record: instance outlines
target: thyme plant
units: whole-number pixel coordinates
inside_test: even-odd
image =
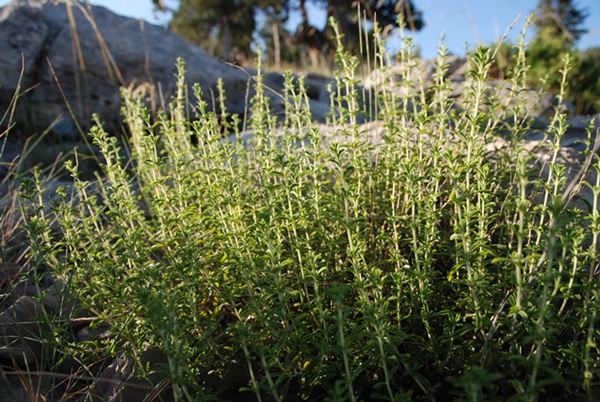
[[[71,287],[86,308],[111,327],[111,337],[85,349],[67,341],[63,346],[83,362],[123,352],[136,359],[150,347],[159,348],[168,359],[162,374],[176,400],[207,400],[220,395],[207,372],[224,378],[242,366],[248,377],[246,390],[261,400],[469,400],[594,400],[600,393],[598,240],[600,232],[599,204],[600,182],[581,182],[594,193],[594,204],[583,210],[568,203],[578,197],[579,182],[571,184],[557,158],[567,116],[558,108],[542,144],[549,154],[546,167],[539,167],[520,142],[531,123],[532,106],[523,100],[527,68],[522,37],[510,78],[502,87],[488,84],[488,72],[493,61],[493,49],[478,47],[470,54],[462,109],[452,105],[446,49],[440,46],[433,86],[426,89],[422,78],[410,79],[422,66],[408,37],[398,57],[402,79],[392,86],[382,83],[368,105],[359,98],[358,59],[338,48],[339,69],[331,96],[333,109],[327,126],[312,122],[304,83],[285,74],[285,117],[274,117],[258,71],[247,132],[237,132],[239,118],[209,111],[198,86],[192,88],[197,100],[188,119],[184,61],[179,60],[178,90],[168,110],[153,120],[141,101],[123,92],[123,117],[131,132],[128,159],[117,142],[99,124],[89,133],[102,153],[103,171],[94,182],[82,180],[77,163],[66,163],[73,178],[74,197],[67,194],[52,207],[61,232],[53,235],[42,229],[30,232],[34,261],[50,263],[56,275]],[[379,41],[370,60],[385,74],[387,54]],[[33,182],[22,191],[35,204],[42,186]],[[590,169],[600,173],[599,156],[589,149]],[[49,214],[34,216],[35,227],[49,226]],[[567,59],[562,71],[563,87],[570,67]],[[364,116],[378,121],[359,124]],[[490,150],[499,140],[506,146]]]

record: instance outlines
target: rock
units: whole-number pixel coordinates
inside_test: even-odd
[[[121,400],[119,396],[124,384],[131,376],[133,369],[134,362],[132,358],[127,358],[125,355],[121,354],[103,371],[90,387],[89,391],[79,399],[80,402],[89,401],[98,401],[96,402],[107,401],[115,402]]]
[[[140,362],[143,367],[148,367],[151,372],[147,379],[136,378],[137,366],[133,359],[122,354],[117,357],[102,372],[94,382],[87,393],[80,398],[80,402],[88,401],[101,402],[141,402],[151,395],[153,400],[162,401],[169,401],[173,400],[171,391],[168,386],[161,389],[161,383],[165,377],[163,369],[169,365],[167,356],[157,348],[153,347],[143,351],[140,357]]]
[[[314,73],[306,73],[299,75],[304,78],[305,82],[305,86],[307,91],[307,96],[311,99],[328,104],[329,104],[330,100],[330,96],[328,87],[335,85],[335,79],[329,77]]]
[[[566,146],[562,145],[557,154],[556,162],[565,167],[564,175],[568,183],[573,183],[575,192],[579,195],[576,197],[570,198],[568,206],[572,208],[578,208],[584,211],[589,211],[593,205],[594,199],[594,195],[591,189],[582,183],[585,181],[593,185],[596,183],[597,173],[595,169],[591,167],[582,175],[581,169],[585,166],[587,161],[584,153],[571,146]],[[531,167],[534,167],[539,170],[539,174],[542,180],[547,180],[549,169],[548,162],[551,156],[550,142],[540,140],[532,140],[524,139],[519,145],[524,152],[528,153],[531,157],[529,162]],[[509,144],[504,139],[500,138],[494,142],[487,145],[487,150],[493,154]],[[541,198],[533,200],[536,205],[541,203]]]
[[[162,28],[119,16],[102,7],[85,7],[82,3],[70,2],[53,3],[40,0],[15,0],[0,11],[0,52],[3,56],[0,62],[0,69],[4,92],[14,93],[21,68],[20,52],[24,52],[25,64],[22,88],[28,88],[38,85],[26,98],[26,116],[35,116],[35,124],[39,130],[48,127],[58,118],[59,131],[68,114],[63,97],[56,81],[60,83],[64,96],[73,109],[75,120],[84,125],[89,122],[92,113],[98,113],[111,129],[117,128],[120,108],[119,87],[149,85],[152,90],[151,97],[157,97],[160,84],[166,100],[171,97],[175,90],[176,59],[180,56],[186,57],[189,68],[189,79],[202,85],[205,91],[216,87],[216,79],[221,76],[228,82],[241,82],[245,88],[246,77],[242,73],[211,58],[203,51],[190,45],[180,37]],[[69,8],[73,13],[73,26],[69,20]],[[6,98],[2,98],[2,105],[6,105]],[[78,49],[82,52],[78,55],[74,49]]]
[[[31,297],[27,296],[22,296],[14,302],[15,303],[0,315],[0,359],[8,363],[12,363],[24,368],[33,366],[42,363],[43,357],[43,341],[51,329],[49,317],[43,306]]]
[[[61,229],[55,217],[53,210],[52,212],[53,203],[58,202],[62,199],[60,193],[64,190],[68,199],[73,196],[74,189],[73,182],[69,181],[45,178],[42,185],[42,191],[41,198],[43,205],[43,212],[47,219],[48,218],[51,232],[57,232]],[[21,198],[23,209],[14,209],[8,210],[8,216],[15,215],[15,218],[23,213],[33,216],[37,214],[36,208],[33,207],[31,201]],[[14,201],[10,198],[5,199],[0,199],[0,210],[3,208],[7,208]]]
[[[447,78],[453,81],[465,79],[464,78],[468,70],[467,59],[463,57],[459,57],[454,55],[449,55],[446,59],[446,64],[448,65],[448,69],[446,73]]]
[[[585,162],[584,152],[586,145],[582,142],[591,134],[591,144],[596,134],[600,135],[600,116],[572,116],[575,107],[567,100],[558,105],[556,96],[545,94],[540,95],[539,91],[529,88],[523,88],[518,95],[517,101],[524,106],[529,117],[529,130],[524,133],[520,146],[527,152],[531,153],[534,161],[545,161],[550,153],[549,142],[553,141],[551,123],[557,107],[563,113],[570,117],[567,122],[567,128],[561,139],[561,148],[558,154],[557,161],[564,166],[567,180],[571,181],[578,177],[578,172]],[[415,95],[420,89],[406,85],[396,85],[402,83],[403,76],[407,73],[414,86],[423,81],[425,91],[433,84],[433,76],[436,70],[434,60],[423,60],[416,66],[410,66],[408,70],[399,63],[387,69],[373,71],[365,82],[365,87],[380,91],[382,87],[399,95]],[[446,62],[449,66],[446,77],[450,84],[453,107],[461,111],[470,106],[465,103],[464,94],[468,84],[465,76],[468,71],[468,63],[466,59],[449,56]],[[497,80],[485,82],[488,89],[484,98],[493,95],[503,100],[510,96],[510,82]],[[571,200],[570,206],[587,210],[594,200],[592,191],[587,186],[582,187],[580,197]],[[515,124],[513,119],[509,117],[504,119],[499,127],[499,133],[505,136],[510,134],[510,127]],[[508,144],[505,140],[499,139],[487,147],[492,153]],[[592,168],[583,179],[591,183],[595,183],[597,173]],[[547,164],[540,165],[542,178],[549,173]],[[487,109],[485,100],[481,106],[482,111]]]
[[[81,179],[92,179],[99,170],[96,147],[90,145],[86,135],[92,125],[92,114],[98,114],[105,130],[112,135],[128,134],[121,115],[121,89],[140,96],[154,114],[165,108],[176,94],[177,58],[182,57],[186,63],[186,84],[198,83],[210,110],[216,103],[218,79],[223,79],[227,112],[242,115],[241,122],[248,110],[248,102],[254,94],[253,68],[245,71],[212,58],[205,52],[167,29],[138,20],[120,16],[102,7],[76,1],[54,2],[43,0],[14,0],[0,10],[0,117],[8,110],[15,94],[20,93],[13,120],[16,124],[4,138],[4,153],[0,147],[0,192],[7,193],[9,188],[3,181],[15,163],[22,163],[22,172],[34,164],[46,167],[58,162],[59,167],[63,158],[75,159],[71,152],[77,148]],[[274,115],[284,117],[283,79],[271,74],[264,80],[269,87],[265,92],[270,99]],[[329,112],[329,105],[317,97],[309,100],[313,119],[324,123]],[[27,138],[33,143],[39,139],[45,132],[43,140],[24,161],[21,149]],[[197,101],[189,88],[189,103],[194,106]],[[2,121],[0,125],[0,134],[5,131],[8,121]]]
[[[592,136],[598,133],[600,135],[598,131],[600,128],[600,115],[596,115],[592,116],[577,116],[570,118],[567,122],[568,129],[562,139],[561,145],[570,147],[579,151],[582,151],[586,149],[585,144],[581,142],[588,137],[588,133],[591,129]],[[592,142],[592,148],[593,146],[593,140]]]
[[[569,206],[577,208],[588,212],[593,205],[594,199],[594,195],[589,186],[583,185],[579,187],[579,183],[586,180],[591,184],[596,184],[597,173],[595,169],[589,168],[582,178],[579,171],[585,166],[586,158],[584,154],[571,147],[562,147],[559,151],[557,157],[557,162],[565,167],[565,176],[569,183],[573,182],[573,185],[577,185],[575,189],[579,196],[570,200]],[[542,164],[542,177],[547,177],[549,169],[548,164]],[[549,153],[543,149],[537,152],[540,158],[546,157]]]
[[[0,73],[3,95],[12,95],[16,92],[23,69],[25,81],[21,84],[25,89],[32,83],[39,65],[44,60],[39,57],[46,52],[47,40],[49,29],[44,16],[39,7],[28,7],[26,2],[12,2],[0,10],[0,30],[2,39],[0,43]],[[9,103],[3,98],[1,107],[6,107]],[[2,115],[5,113],[2,108]]]
[[[82,307],[73,292],[60,280],[55,280],[54,283],[47,287],[41,296],[43,305],[61,319],[72,320],[78,318],[92,317],[92,314]],[[85,320],[81,320],[86,324],[79,324],[82,325],[88,324]],[[77,322],[74,320],[72,326]]]
[[[594,145],[594,137],[600,127],[600,118],[581,116],[576,116],[567,120],[566,125],[566,131],[561,138],[561,146],[567,148],[571,148],[578,151],[583,151],[587,148],[584,142],[591,135],[589,139],[590,143],[589,147],[592,148]],[[546,137],[550,141],[554,141],[555,138],[551,130],[549,130],[549,125],[539,118],[536,118],[531,125],[531,129],[526,132],[523,137],[525,141],[536,145]]]
[[[23,265],[9,262],[7,261],[0,261],[0,293],[4,295],[8,294],[16,288],[18,283],[20,279],[24,273]]]
[[[365,88],[378,92],[385,88],[399,96],[406,96],[410,94],[416,93],[421,90],[417,86],[421,78],[425,90],[433,84],[433,74],[436,72],[434,60],[422,60],[416,59],[417,65],[405,66],[399,63],[393,65],[384,69],[375,69],[365,80],[364,84]],[[411,85],[400,85],[404,80],[406,74]]]
[[[87,326],[77,331],[76,338],[77,342],[85,342],[102,340],[108,338],[111,334],[110,325],[106,323],[101,323],[94,327]]]
[[[66,117],[59,120],[51,126],[51,134],[59,140],[59,142],[72,141],[77,141],[77,125],[72,117]]]
[[[245,114],[248,91],[252,89],[252,82],[249,78],[255,71],[246,72],[210,57],[202,50],[167,29],[138,20],[120,16],[102,7],[76,2],[47,2],[43,0],[15,0],[0,10],[0,91],[0,116],[4,112],[17,89],[22,66],[23,70],[21,88],[31,89],[18,103],[18,119],[38,131],[51,127],[55,136],[72,140],[75,121],[87,131],[92,113],[99,114],[109,132],[121,132],[120,88],[128,88],[133,92],[144,93],[149,105],[157,106],[162,98],[168,102],[176,93],[176,60],[181,56],[186,62],[186,82],[200,84],[205,98],[212,106],[212,97],[216,95],[217,79],[222,78],[226,92],[226,106],[231,113]],[[283,102],[277,95],[266,91],[275,104]],[[65,100],[70,104],[74,115],[70,115]],[[273,90],[281,92],[281,85]],[[69,11],[74,16],[69,20]]]
[[[139,358],[141,366],[149,369],[147,378],[142,378],[139,374],[139,367],[133,359],[122,354],[113,359],[111,363],[104,369],[90,387],[89,392],[81,397],[79,401],[95,401],[128,402],[145,401],[150,394],[158,398],[153,400],[169,401],[173,400],[172,390],[166,381],[166,370],[169,366],[168,356],[157,347],[150,347],[142,352]],[[238,400],[243,401],[254,400],[252,392],[242,391],[243,387],[247,387],[251,380],[248,368],[235,359],[229,366],[228,370],[224,372],[218,372],[214,370],[202,370],[200,377],[200,383],[216,392],[220,398],[227,400]]]
[[[51,379],[46,376],[30,375],[24,375],[20,372],[4,371],[0,377],[0,402],[40,402],[48,400],[46,397],[51,391]]]
[[[14,170],[19,162],[22,153],[23,147],[11,138],[7,136],[0,139],[0,182],[7,176],[9,172]],[[5,195],[0,193],[0,196]]]
[[[415,95],[421,92],[420,82],[426,92],[434,83],[434,76],[437,72],[436,61],[431,59],[417,60],[414,65],[407,66],[397,63],[385,69],[375,69],[366,79],[364,84],[366,88],[376,91],[387,90],[399,96]],[[468,107],[463,96],[466,90],[469,63],[467,59],[454,56],[448,56],[446,62],[448,69],[445,73],[444,79],[449,80],[450,90],[449,97],[453,100],[455,109],[464,109]],[[530,108],[530,116],[538,120],[542,120],[547,126],[555,112],[557,104],[557,97],[548,94],[540,95],[538,91],[531,88],[524,88],[519,94],[518,101]],[[497,80],[486,81],[486,86],[502,100],[509,96],[511,83],[507,81]],[[563,100],[560,106],[563,112],[571,116],[575,108],[569,101]],[[403,85],[405,74],[408,78],[408,83]],[[487,109],[485,100],[482,104],[482,110]],[[489,97],[489,90],[485,96]]]

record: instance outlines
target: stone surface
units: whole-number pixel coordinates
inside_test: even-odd
[[[81,124],[89,122],[92,113],[98,113],[111,129],[116,127],[113,117],[118,119],[120,107],[119,87],[148,86],[152,91],[149,96],[158,97],[159,85],[165,99],[172,97],[175,90],[176,58],[181,56],[186,58],[188,66],[188,77],[191,81],[200,83],[206,91],[216,87],[217,77],[224,77],[230,88],[239,85],[245,86],[247,79],[244,74],[209,57],[201,49],[191,46],[183,39],[165,29],[133,19],[119,16],[102,7],[88,7],[76,2],[45,2],[41,0],[17,0],[10,3],[0,11],[0,70],[4,95],[1,104],[6,105],[6,93],[11,94],[16,91],[21,69],[21,52],[25,61],[21,87],[26,88],[36,87],[26,97],[26,110],[20,110],[40,129],[50,126],[56,119],[59,125],[67,125],[69,116],[63,95],[57,85],[57,80],[74,113],[74,119]],[[237,112],[241,111],[235,102],[229,105]],[[73,21],[69,21],[69,11],[73,16]]]
[[[42,305],[29,296],[22,296],[14,302],[12,306],[0,314],[0,360],[22,367],[32,366],[40,363],[43,358],[43,340],[50,330],[47,313]]]
[[[78,342],[82,342],[97,341],[102,340],[108,338],[111,334],[110,325],[105,323],[101,323],[93,328],[88,325],[78,331],[77,330],[76,339]]]
[[[9,171],[13,170],[19,162],[22,151],[22,146],[20,146],[18,142],[14,141],[8,136],[0,136],[0,180],[8,175]],[[6,190],[2,191],[2,187],[0,187],[0,197],[6,194]]]
[[[141,365],[153,371],[146,379],[135,378],[136,364],[133,359],[121,354],[114,359],[102,372],[86,394],[80,398],[78,402],[144,402],[151,395],[151,400],[162,401],[169,401],[173,400],[171,391],[166,387],[161,387],[161,382],[165,376],[161,374],[162,367],[168,366],[167,356],[157,348],[150,348],[142,352],[140,359]]]
[[[589,187],[582,182],[586,181],[591,184],[595,184],[597,179],[597,171],[590,166],[584,173],[582,169],[588,162],[585,153],[572,146],[564,146],[559,148],[556,159],[557,163],[565,167],[564,173],[567,183],[572,184],[572,190],[579,195],[567,198],[570,207],[578,208],[584,211],[589,211],[594,202],[594,197],[593,193]],[[531,157],[529,161],[531,166],[535,167],[539,172],[539,177],[543,180],[547,180],[549,169],[548,163],[552,156],[552,152],[549,148],[549,144],[541,140],[537,139],[535,140],[524,140],[519,144],[522,148],[524,152],[528,153]],[[488,151],[496,152],[509,144],[503,139],[499,139],[487,146]],[[534,203],[539,204],[542,200],[536,199]],[[596,163],[595,160],[590,160],[591,164]],[[600,209],[600,202],[598,206]]]
[[[524,134],[520,146],[533,156],[532,161],[538,163],[542,177],[548,173],[548,166],[544,163],[551,153],[550,144],[554,140],[552,122],[557,107],[569,117],[566,123],[566,132],[562,135],[560,143],[561,147],[557,156],[557,162],[565,166],[566,179],[570,181],[583,179],[595,184],[596,172],[592,169],[582,176],[577,174],[586,161],[583,151],[588,147],[583,141],[590,140],[590,148],[600,149],[599,144],[594,145],[594,139],[596,135],[600,136],[600,115],[592,116],[573,116],[574,106],[568,101],[562,101],[559,106],[556,97],[546,94],[540,95],[539,91],[529,88],[520,88],[516,102],[523,106],[529,118],[529,129]],[[365,81],[365,87],[379,92],[384,88],[399,96],[416,95],[421,89],[418,83],[422,83],[422,89],[426,91],[433,85],[436,71],[435,62],[431,60],[420,60],[417,65],[406,66],[395,64],[384,70],[374,70]],[[465,77],[469,66],[467,59],[449,56],[446,62],[449,66],[445,78],[449,84],[451,91],[449,96],[453,103],[452,107],[459,110],[469,107],[464,95],[468,83]],[[496,95],[503,105],[512,105],[506,100],[511,95],[510,82],[495,80],[486,82],[485,100]],[[577,186],[581,196],[572,199],[570,205],[587,210],[594,200],[591,190],[586,186]],[[496,142],[488,145],[488,151],[494,152],[508,143],[499,138]],[[502,118],[502,123],[509,127],[514,125],[512,118]],[[403,85],[404,77],[408,78],[415,85]],[[511,131],[504,131],[500,125],[499,133],[507,136]],[[485,102],[482,102],[481,109],[486,110]],[[381,136],[375,132],[375,139]]]
[[[40,402],[47,401],[46,397],[49,393],[50,387],[50,382],[48,378],[40,378],[34,375],[30,376],[11,371],[0,371],[0,402]]]
[[[7,192],[3,179],[18,166],[25,170],[36,164],[48,166],[77,147],[79,155],[78,162],[86,179],[98,169],[97,161],[91,157],[86,136],[92,124],[92,114],[97,114],[107,132],[114,135],[121,135],[127,132],[121,117],[121,90],[125,89],[134,94],[140,95],[153,113],[163,110],[176,94],[177,59],[181,57],[186,61],[186,84],[198,83],[210,110],[216,102],[218,79],[223,79],[227,112],[244,116],[247,111],[247,101],[254,95],[253,69],[241,69],[215,59],[169,30],[143,21],[120,16],[105,8],[74,1],[15,0],[0,9],[0,116],[10,109],[15,94],[19,94],[14,116],[9,120],[17,124],[5,135],[0,135],[0,195]],[[272,73],[265,78],[266,94],[270,98],[275,116],[284,116],[283,79]],[[327,80],[313,79],[310,86],[313,96],[309,101],[313,120],[325,121],[330,105],[320,98]],[[45,133],[42,141],[25,160],[22,150],[27,139],[35,143],[41,136]],[[0,134],[5,132],[10,122],[6,119],[0,122]],[[196,102],[189,88],[189,104],[194,107]]]
[[[365,80],[365,87],[375,91],[380,91],[385,88],[398,96],[405,96],[417,94],[422,90],[426,91],[430,89],[434,83],[437,69],[435,60],[425,59],[416,61],[408,67],[400,63],[396,63],[385,69],[375,69]],[[468,83],[466,76],[469,70],[469,64],[466,58],[454,56],[448,56],[446,62],[448,68],[443,77],[448,81],[450,89],[449,98],[453,99],[453,108],[464,109],[468,106],[463,96]],[[529,107],[531,116],[542,120],[545,124],[549,122],[554,113],[557,102],[556,97],[549,95],[540,95],[539,91],[529,88],[521,88],[518,96],[519,102]],[[510,81],[490,80],[485,85],[503,100],[510,94]],[[571,115],[574,109],[572,103],[563,100],[561,109]],[[485,109],[485,102],[482,102],[482,108]],[[487,91],[484,98],[490,96]]]
[[[4,112],[20,83],[21,89],[32,89],[18,104],[21,120],[25,120],[36,130],[52,127],[52,133],[61,138],[72,138],[76,122],[84,128],[89,127],[91,113],[98,113],[111,131],[120,129],[120,88],[128,88],[135,92],[144,93],[149,104],[157,107],[161,99],[168,101],[176,94],[176,59],[182,57],[186,62],[187,82],[200,84],[205,98],[212,105],[211,98],[216,95],[217,79],[223,78],[227,99],[225,103],[230,112],[243,114],[246,109],[247,92],[253,87],[247,72],[216,60],[169,30],[143,21],[120,16],[100,6],[90,6],[75,2],[46,2],[42,0],[15,0],[0,10],[0,103],[0,115]],[[282,102],[276,95],[267,91],[275,104]],[[65,99],[73,110],[74,116],[70,116]],[[282,88],[281,84],[272,89],[280,93]]]
[[[52,202],[60,202],[61,198],[59,189],[66,191],[67,200],[69,200],[73,193],[73,182],[53,179],[46,179],[42,186],[42,193],[41,197],[44,205],[43,212],[50,222],[50,230],[56,232],[61,229],[52,211]],[[16,193],[12,193],[12,197],[0,198],[0,211],[4,209],[7,218],[16,219],[24,213],[32,216],[36,214],[35,208],[31,208],[31,203],[29,200],[21,199],[23,209],[15,208],[10,209],[9,207],[14,202],[13,198]],[[18,191],[19,186],[15,186],[13,191]]]
[[[71,320],[77,318],[89,317],[90,315],[80,304],[68,287],[60,280],[56,280],[46,288],[42,295],[42,302],[45,307],[51,311],[58,317]]]

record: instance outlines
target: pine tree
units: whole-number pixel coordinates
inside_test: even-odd
[[[271,20],[276,19],[282,24],[286,20],[290,5],[290,0],[180,0],[178,9],[172,11],[173,16],[169,26],[172,30],[185,38],[191,43],[200,46],[214,56],[220,57],[228,61],[246,61],[252,57],[251,46],[254,41],[254,35],[258,27],[258,17],[261,12]],[[160,10],[167,10],[162,0],[153,0],[156,8]]]
[[[567,42],[571,46],[575,44],[580,37],[588,31],[581,27],[588,15],[586,10],[576,8],[572,0],[540,0],[538,4],[538,8],[534,22],[538,30],[538,35],[548,38],[553,38],[560,39]]]
[[[180,0],[178,10],[167,10],[164,0],[152,0],[158,10],[171,11],[173,16],[169,27],[192,43],[204,48],[210,55],[221,57],[229,61],[243,61],[252,57],[251,48],[256,35],[267,35],[262,39],[275,53],[277,48],[278,55],[268,56],[278,64],[279,56],[296,58],[298,46],[307,45],[302,43],[307,37],[306,33],[310,30],[320,36],[323,48],[315,49],[312,43],[308,47],[309,51],[325,53],[325,48],[332,49],[332,33],[327,29],[315,31],[315,27],[309,24],[306,15],[306,2],[323,7],[328,17],[335,17],[344,36],[344,44],[348,50],[356,52],[359,42],[357,8],[359,4],[367,19],[373,20],[376,14],[379,25],[397,27],[397,17],[402,15],[407,27],[412,30],[420,30],[424,25],[422,13],[416,9],[411,0],[303,0],[299,2],[294,0]],[[286,32],[283,26],[292,11],[300,11],[303,17],[301,25],[304,37],[297,33]],[[281,48],[282,42],[288,42],[290,52]],[[296,34],[296,43],[290,43],[290,39]]]
[[[532,85],[541,87],[556,94],[560,85],[560,76],[559,72],[563,67],[563,60],[565,53],[571,53],[573,59],[576,59],[575,43],[587,30],[581,27],[588,15],[586,10],[577,8],[572,0],[539,0],[534,22],[536,27],[536,32],[528,51],[528,59],[530,63],[529,79]]]
[[[363,23],[363,19],[370,21],[377,21],[381,29],[398,28],[398,18],[401,16],[407,28],[414,31],[420,31],[425,25],[422,12],[417,9],[411,0],[311,0],[312,4],[324,8],[328,21],[332,16],[336,22],[341,33],[344,48],[351,53],[358,54],[361,50],[359,45],[361,41],[359,25]],[[320,41],[323,45],[320,51],[331,65],[335,49],[333,33],[329,27],[319,30],[309,24],[306,15],[305,4],[308,0],[301,0],[299,4],[303,20],[301,26],[302,30],[297,33],[303,35],[298,37],[300,43],[307,42],[306,33],[310,29],[321,37]],[[317,50],[311,45],[309,50],[313,52]]]
[[[398,17],[401,16],[407,28],[414,31],[420,31],[425,25],[422,12],[417,9],[411,0],[361,0],[357,1],[337,0],[327,0],[327,15],[336,19],[344,36],[344,44],[350,51],[357,50],[359,39],[357,4],[364,13],[360,18],[366,17],[370,21],[376,20],[381,28],[389,27],[394,28],[398,27]]]

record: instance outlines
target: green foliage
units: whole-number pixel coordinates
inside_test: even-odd
[[[312,36],[308,41],[296,32],[290,32],[284,26],[291,12],[299,12],[307,19],[306,1],[295,2],[288,0],[283,1],[265,0],[181,0],[177,9],[173,11],[173,16],[170,26],[172,30],[196,45],[202,47],[214,56],[222,57],[229,61],[249,62],[252,57],[251,46],[256,44],[256,37],[260,38],[259,44],[265,43],[269,51],[267,55],[277,66],[279,60],[289,64],[299,64],[299,54],[302,46],[315,46]],[[312,0],[308,3],[325,8],[327,19],[334,17],[340,24],[343,34],[345,47],[356,53],[360,46],[361,36],[358,26],[363,16],[358,15],[359,9],[369,21],[377,20],[380,25],[386,27],[398,27],[397,22],[400,15],[409,29],[417,31],[424,27],[423,15],[414,5],[412,1],[381,0],[362,0],[358,3],[344,0]],[[311,25],[308,20],[304,21],[306,31],[311,30],[319,36],[320,46],[325,47],[333,40],[328,29],[322,31]],[[152,0],[157,9],[164,11],[166,7],[161,0]],[[275,42],[280,43],[278,47],[273,46]],[[324,52],[323,48],[317,50]]]
[[[260,0],[181,0],[177,10],[173,12],[173,18],[169,25],[171,29],[194,44],[203,47],[212,55],[223,57],[227,60],[233,61],[237,58],[244,60],[251,58],[251,45],[254,41],[253,35],[257,29],[258,14],[262,12],[271,18],[276,18],[280,24],[286,20],[289,7],[289,1]]]
[[[534,21],[538,31],[528,49],[528,57],[531,67],[528,73],[529,83],[556,95],[560,89],[561,84],[560,71],[563,59],[568,53],[572,61],[572,71],[566,86],[566,98],[574,103],[576,114],[591,114],[600,113],[600,69],[600,53],[596,48],[583,52],[575,51],[574,46],[578,39],[587,31],[580,27],[588,15],[586,11],[576,8],[572,0],[540,0]]]
[[[394,88],[384,88],[367,113],[379,117],[380,123],[356,124],[364,110],[358,101],[357,58],[338,48],[339,65],[329,124],[322,126],[311,121],[304,85],[285,74],[285,116],[273,116],[258,75],[248,132],[223,132],[222,115],[211,112],[201,100],[195,107],[195,118],[185,120],[184,64],[179,61],[179,90],[168,111],[153,121],[140,101],[123,92],[125,123],[131,128],[130,158],[125,161],[117,143],[99,125],[90,133],[104,158],[104,175],[95,182],[81,180],[77,164],[68,163],[76,194],[52,205],[61,232],[55,240],[44,230],[30,232],[34,261],[45,261],[62,280],[73,285],[84,305],[112,327],[112,336],[91,348],[71,347],[82,362],[125,351],[134,358],[150,346],[159,347],[169,359],[163,373],[176,400],[200,400],[216,395],[205,374],[210,371],[225,377],[243,363],[249,378],[247,390],[258,398],[328,400],[538,400],[555,395],[591,401],[600,393],[598,242],[600,234],[600,181],[586,184],[596,197],[587,210],[564,207],[574,191],[557,160],[566,117],[557,110],[546,141],[548,168],[542,176],[518,143],[529,124],[530,106],[521,99],[527,67],[522,44],[516,53],[507,97],[500,99],[493,86],[486,85],[493,62],[492,50],[481,47],[470,54],[463,111],[452,108],[444,47],[440,48],[434,86],[427,91],[410,79],[412,69],[421,67],[408,38],[399,55],[404,77]],[[36,203],[40,180],[23,191],[38,214],[28,220],[44,227],[48,217]],[[488,145],[501,140],[500,129],[511,132],[504,148],[490,153]],[[382,47],[375,49],[374,67],[387,68]],[[590,151],[591,168],[600,174],[600,159]],[[569,64],[560,78],[564,90]]]
[[[578,40],[587,31],[581,27],[588,14],[586,10],[578,9],[575,5],[573,0],[539,0],[537,13],[534,21],[536,26],[542,37],[551,38],[560,38],[570,46]]]
[[[574,66],[575,73],[570,77],[569,82],[568,98],[573,102],[576,110],[580,114],[596,114],[600,113],[600,48],[592,48],[585,51],[576,53],[575,57]]]
[[[528,68],[527,75],[527,84],[555,95],[561,90],[562,82],[562,69],[564,57],[568,55],[571,64],[570,73],[564,86],[565,98],[574,105],[574,113],[580,115],[590,115],[600,113],[600,52],[598,48],[594,48],[583,51],[577,51],[574,47],[574,42],[586,31],[579,27],[588,14],[574,8],[570,1],[566,2],[560,1],[558,5],[550,1],[541,1],[536,16],[531,15],[530,20],[534,21],[538,29],[532,42],[527,49]],[[509,78],[518,52],[524,45],[502,42],[496,50],[496,57],[491,72],[491,77],[503,80]]]
[[[351,2],[343,0],[316,0],[317,3],[322,2],[327,4],[327,15],[328,19],[333,18],[338,22],[341,31],[344,35],[343,40],[344,47],[352,53],[357,54],[360,52],[361,33],[359,27],[364,17],[371,22],[376,21],[382,29],[388,30],[392,28],[397,28],[399,19],[402,20],[405,26],[412,31],[419,31],[424,28],[425,24],[422,12],[416,8],[412,1],[399,0],[361,0],[357,2]]]
[[[298,69],[302,64],[302,58],[303,56],[301,47],[296,39],[294,34],[290,32],[286,29],[282,29],[281,22],[276,18],[269,18],[265,23],[259,33],[264,43],[265,53],[265,62],[271,69],[282,70],[282,64],[288,66],[292,69]]]

